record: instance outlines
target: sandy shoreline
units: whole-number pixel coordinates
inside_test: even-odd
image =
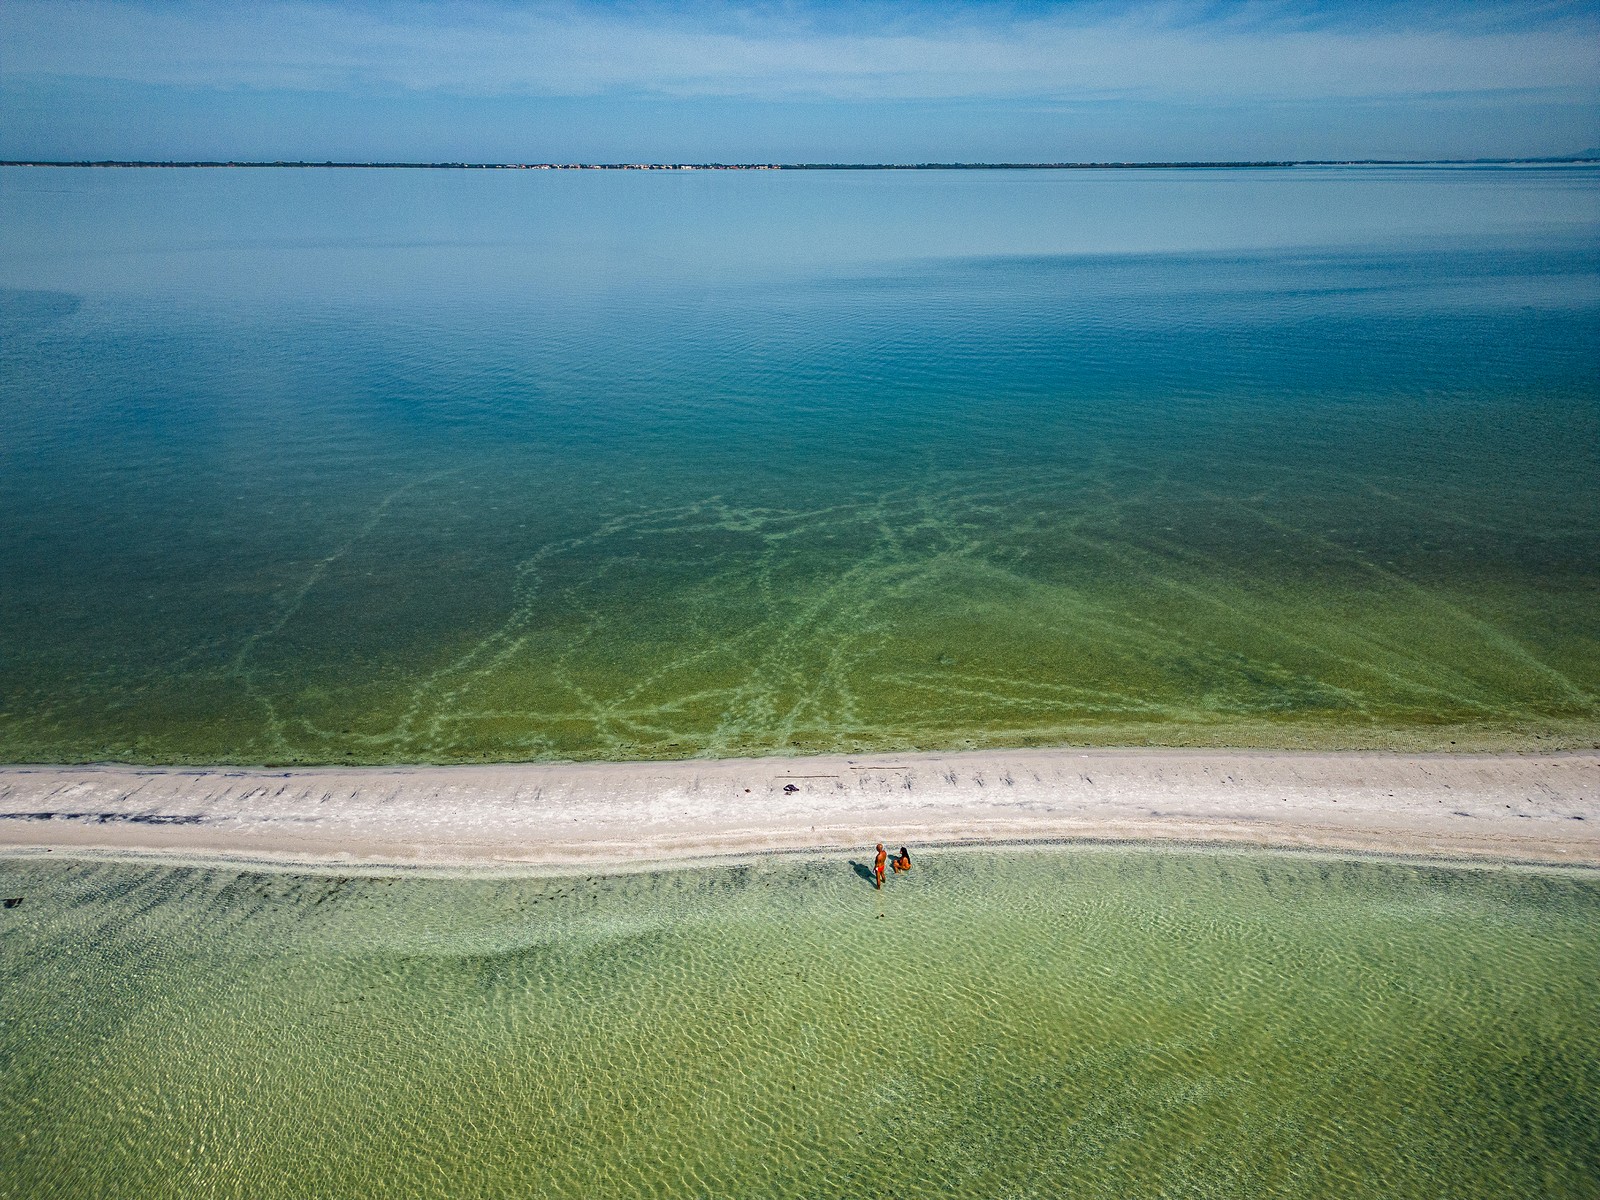
[[[637,865],[801,849],[859,849],[881,838],[896,845],[1021,840],[1162,840],[1600,866],[1600,752],[1500,755],[1064,749],[608,764],[267,770],[40,766],[0,767],[0,853],[107,853],[368,867],[393,866],[572,868]]]

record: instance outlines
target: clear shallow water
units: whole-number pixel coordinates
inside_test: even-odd
[[[0,171],[0,759],[300,762],[659,757],[1059,742],[1457,747],[1600,743],[1600,174],[1587,168],[1310,171],[690,174],[23,170]]]
[[[1600,889],[1593,875],[1241,854],[1092,850],[931,853],[877,894],[846,860],[804,857],[699,871],[550,880],[378,879],[16,860],[0,862],[1,891],[25,901],[0,915],[0,1195],[9,1196],[972,1196],[1594,1196],[1600,1157]]]

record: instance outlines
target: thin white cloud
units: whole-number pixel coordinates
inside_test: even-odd
[[[1600,84],[1600,20],[1559,14],[1550,20],[1375,23],[1300,21],[1280,5],[1238,10],[1219,20],[1182,4],[1090,9],[1047,16],[999,18],[976,10],[948,10],[938,21],[898,22],[867,32],[828,32],[794,16],[738,10],[696,15],[558,6],[418,5],[354,8],[324,3],[268,3],[242,8],[7,0],[0,21],[0,59],[8,76],[94,78],[191,87],[335,91],[393,89],[475,96],[633,93],[764,98],[912,99],[1014,97],[1067,100],[1115,96],[1175,100],[1350,98],[1426,93],[1591,89]]]

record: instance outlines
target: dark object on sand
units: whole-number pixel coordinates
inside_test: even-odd
[[[798,786],[792,783],[790,783],[785,785],[783,791],[786,793],[794,793],[799,790]]]
[[[23,897],[13,897],[9,898],[4,898],[3,903],[5,909],[10,909],[18,907],[23,901]]]

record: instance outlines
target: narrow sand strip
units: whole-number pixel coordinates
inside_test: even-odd
[[[1021,750],[966,753],[607,764],[275,770],[41,766],[0,768],[0,851],[88,851],[348,865],[588,867],[660,862],[782,850],[1032,839],[1166,840],[1600,865],[1600,752],[1535,755],[1425,755],[1243,751]]]

